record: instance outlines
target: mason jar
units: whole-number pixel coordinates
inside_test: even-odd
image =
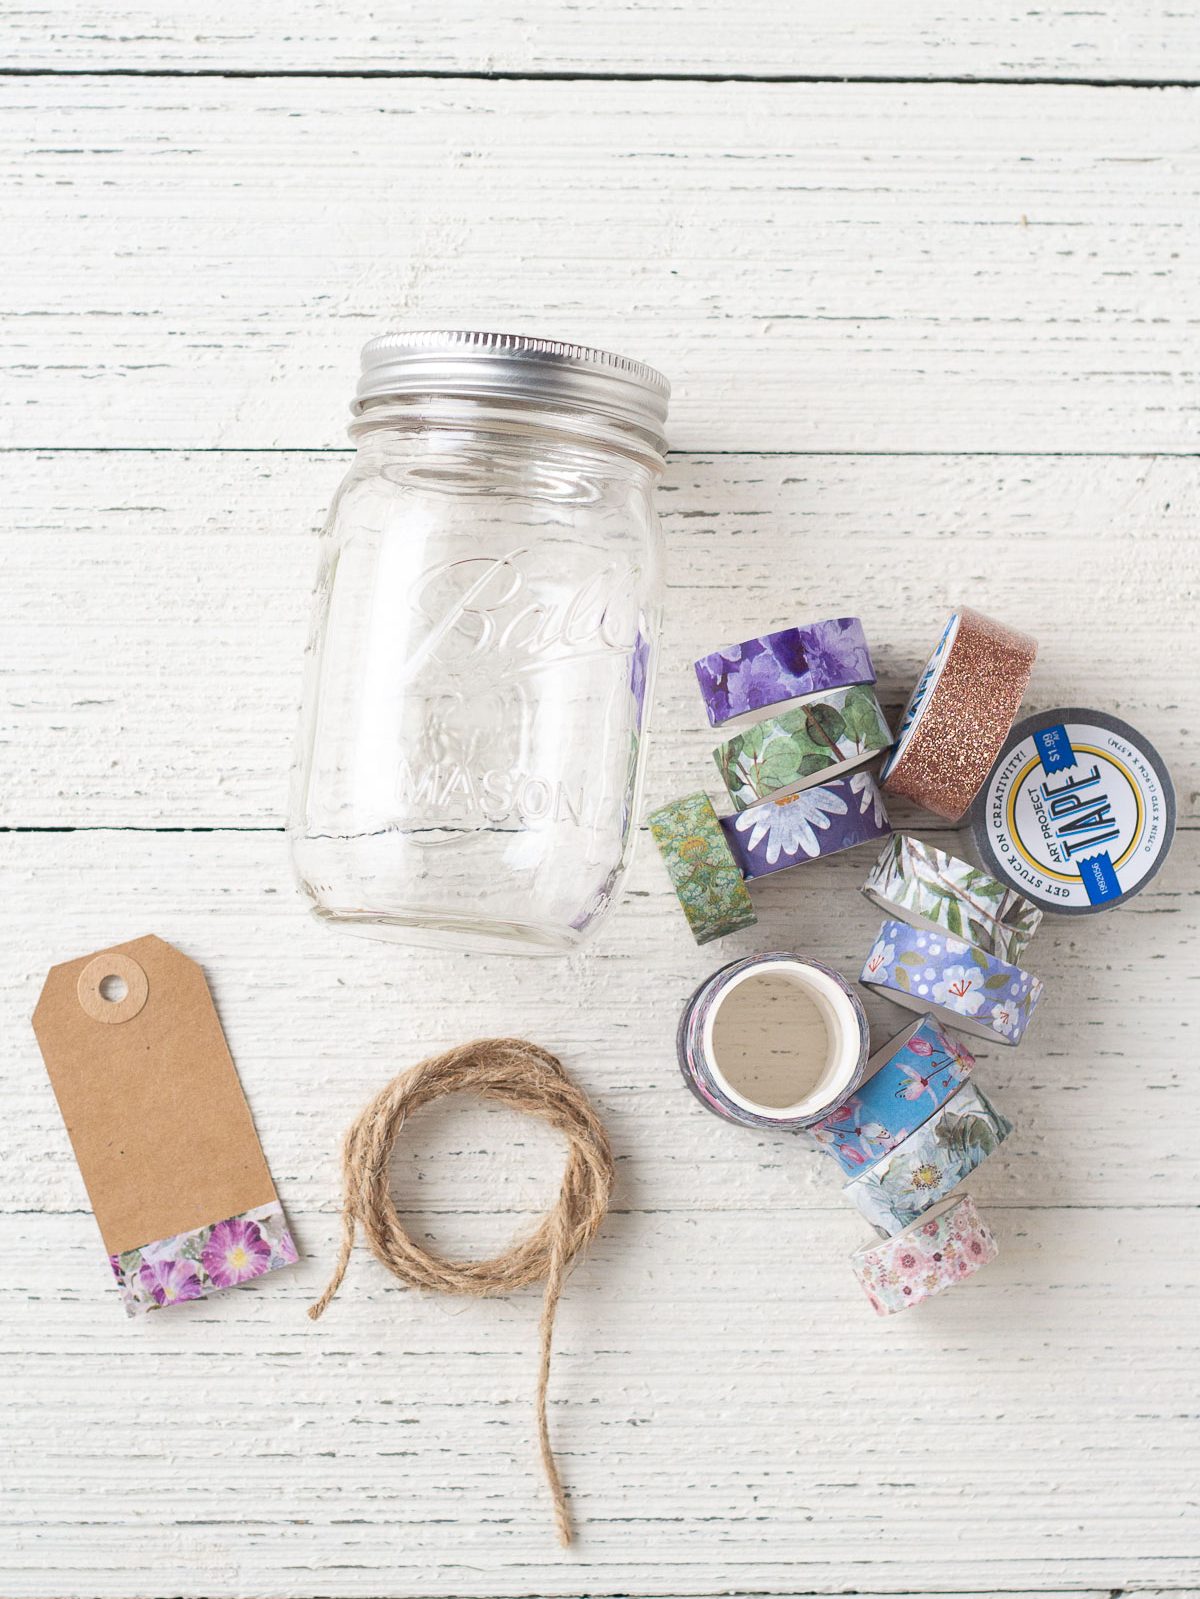
[[[573,344],[481,332],[390,333],[366,344],[351,429],[357,450],[321,538],[290,827],[294,869],[316,915],[331,924],[385,938],[554,955],[575,949],[596,930],[619,895],[636,832],[663,589],[662,548],[652,497],[663,466],[668,383],[643,363]]]

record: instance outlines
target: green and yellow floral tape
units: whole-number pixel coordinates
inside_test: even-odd
[[[704,944],[757,923],[744,877],[732,853],[708,796],[701,791],[676,800],[649,815],[648,824],[697,943]]]

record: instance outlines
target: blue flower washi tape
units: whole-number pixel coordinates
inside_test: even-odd
[[[797,1131],[816,1121],[852,1093],[867,1069],[869,1032],[862,1004],[844,977],[820,963],[779,951],[735,961],[713,973],[692,995],[681,1018],[677,1039],[679,1064],[685,1082],[704,1106],[719,1117],[743,1126]]]
[[[857,617],[843,617],[789,628],[718,649],[695,662],[695,670],[710,724],[717,727],[739,716],[798,698],[841,687],[874,682],[876,675],[862,625]]]
[[[868,1062],[865,1080],[849,1099],[809,1129],[812,1138],[850,1175],[874,1163],[902,1143],[909,1134],[925,1123],[963,1084],[974,1066],[974,1056],[930,1014],[920,1017],[876,1052]]]
[[[979,1038],[1009,1045],[1019,1044],[1044,988],[1040,980],[1022,969],[952,937],[907,926],[897,920],[884,921],[864,965],[860,981],[884,992],[890,999],[914,1011],[932,1011],[938,1018]]]
[[[751,880],[889,836],[890,825],[879,786],[870,772],[862,771],[792,795],[769,799],[720,821],[733,854],[747,879]]]
[[[858,1173],[844,1186],[843,1195],[885,1236],[895,1235],[920,1218],[923,1213],[947,1195],[998,1148],[1012,1131],[1012,1125],[989,1101],[973,1081],[962,1085],[953,1096],[897,1147],[872,1166]]]

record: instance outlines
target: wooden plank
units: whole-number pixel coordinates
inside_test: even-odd
[[[11,181],[2,259],[11,310],[0,323],[0,437],[20,445],[325,446],[337,442],[361,340],[392,323],[513,325],[615,347],[660,363],[676,383],[671,435],[679,449],[1178,451],[1197,448],[1194,322],[1200,314],[1200,282],[1189,268],[1198,222],[1197,92],[1024,87],[601,83],[582,97],[573,83],[28,78],[3,83],[0,138]]]
[[[684,9],[666,0],[583,0],[568,7],[549,0],[481,7],[466,0],[448,0],[434,13],[407,0],[368,11],[341,0],[266,0],[251,13],[229,0],[206,6],[201,14],[128,0],[99,14],[62,0],[7,8],[0,36],[5,62],[25,69],[56,70],[327,72],[435,71],[740,74],[917,77],[943,76],[1169,79],[1200,76],[1200,24],[1193,9],[1162,3],[1102,0],[1084,10],[1063,1],[1019,11],[996,0],[932,10],[917,0],[850,0],[837,7],[787,5],[780,0],[694,0]]]
[[[50,964],[153,930],[204,962],[281,1194],[308,1214],[335,1202],[339,1135],[359,1106],[400,1067],[469,1035],[528,1035],[562,1054],[596,1098],[611,1129],[620,1171],[619,1206],[629,1214],[739,1212],[749,1232],[762,1214],[843,1214],[832,1162],[785,1137],[735,1130],[708,1114],[684,1091],[675,1062],[675,1026],[688,995],[720,963],[757,950],[800,949],[857,978],[881,916],[857,893],[874,852],[856,851],[785,874],[754,891],[759,925],[705,950],[694,946],[655,853],[643,840],[623,903],[590,951],[560,963],[425,952],[338,937],[309,919],[291,882],[284,840],[271,833],[157,834],[114,832],[0,837],[7,937],[0,951],[0,997],[16,1031],[5,1083],[7,1131],[0,1209],[62,1212],[82,1206],[82,1191],[26,1018]],[[1047,1207],[1046,1240],[1072,1207],[1192,1206],[1200,1179],[1200,1140],[1195,1137],[1193,1017],[1199,976],[1187,964],[1200,912],[1195,886],[1200,832],[1181,833],[1163,871],[1140,897],[1101,921],[1048,918],[1028,957],[1047,990],[1021,1049],[978,1045],[980,1082],[1018,1127],[973,1182],[985,1208]],[[553,1193],[554,1141],[506,1118],[465,1121],[459,1111],[430,1117],[411,1174],[409,1202],[466,1230],[464,1241],[476,1245],[482,1217],[531,1211]],[[871,993],[864,995],[877,1044],[901,1030],[909,1014]],[[513,1223],[505,1221],[486,1236],[495,1245]]]
[[[156,1591],[208,1596],[542,1595],[760,1593],[955,1591],[1095,1588],[1120,1590],[1138,1572],[1166,1588],[1196,1581],[1196,1435],[1185,1374],[1199,1358],[1192,1212],[1131,1210],[1000,1213],[1001,1257],[974,1282],[895,1322],[879,1323],[857,1295],[844,1258],[857,1233],[849,1216],[668,1215],[613,1219],[568,1285],[560,1314],[551,1423],[581,1529],[571,1553],[556,1549],[536,1468],[531,1419],[537,1292],[495,1302],[452,1302],[399,1291],[364,1253],[326,1317],[314,1326],[303,1315],[334,1245],[334,1217],[305,1220],[301,1235],[314,1260],[244,1291],[131,1327],[98,1286],[106,1267],[82,1216],[5,1219],[5,1437],[19,1469],[5,1474],[0,1542],[7,1595],[136,1593],[152,1558]]]
[[[671,578],[648,792],[654,801],[716,780],[691,662],[710,648],[792,620],[856,610],[866,619],[888,707],[898,711],[950,607],[965,600],[1032,631],[1042,644],[1030,706],[1091,703],[1129,718],[1158,744],[1175,770],[1182,817],[1195,820],[1198,780],[1192,728],[1193,700],[1179,666],[1192,648],[1200,510],[1193,462],[1173,459],[672,457],[661,496]],[[5,456],[8,516],[18,532],[5,549],[6,623],[0,648],[0,826],[277,826],[283,824],[318,527],[348,458],[321,454],[59,452]]]

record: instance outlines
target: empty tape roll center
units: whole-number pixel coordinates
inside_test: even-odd
[[[841,1088],[849,1086],[859,1059],[860,1037],[857,1019],[844,992],[821,972],[798,963],[778,962],[765,969],[754,967],[734,977],[711,1009],[705,1024],[705,1052],[719,1087],[736,1105],[772,1117],[803,1116],[835,1102]]]

